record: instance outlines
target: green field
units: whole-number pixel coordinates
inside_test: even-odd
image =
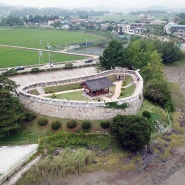
[[[0,36],[1,34],[0,40],[0,44],[29,47],[32,48],[46,49],[44,48],[49,45],[52,46],[65,46],[69,44],[76,43],[85,43],[87,38],[87,42],[100,39],[102,37],[95,35],[78,31],[75,32],[73,31],[50,30],[38,29],[34,29],[6,28],[0,28]]]
[[[48,44],[55,47],[60,46],[66,47],[66,45],[78,43],[83,43],[91,41],[100,39],[100,36],[82,32],[63,31],[57,30],[32,29],[8,28],[0,28],[0,44],[7,45],[26,47],[33,48],[45,49]],[[37,51],[25,50],[13,48],[3,47],[0,46],[0,68],[8,67],[12,67],[22,65],[28,65],[39,64],[39,57]],[[59,54],[55,54],[51,53],[51,60],[53,63],[67,61],[84,59],[85,57],[71,55]],[[49,57],[47,52],[43,52],[43,56],[40,61],[41,64],[48,63],[49,61]]]
[[[12,48],[0,47],[0,68],[4,68],[9,67],[30,65],[39,64],[39,58],[38,51],[24,50]],[[62,54],[50,53],[52,63],[68,61],[76,60],[80,60],[85,58],[86,57],[79,56]],[[40,58],[40,62],[41,64],[48,63],[49,61],[49,57],[48,52],[43,52],[43,57]]]

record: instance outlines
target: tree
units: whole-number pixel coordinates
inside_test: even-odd
[[[147,82],[144,89],[144,97],[149,100],[155,104],[160,106],[165,109],[171,112],[173,112],[175,109],[171,96],[168,86],[167,82],[162,79],[159,79],[155,80],[155,79]]]
[[[112,68],[112,67],[119,66],[124,63],[124,59],[125,53],[124,48],[123,48],[121,43],[115,40],[112,40],[109,44],[107,48],[104,50],[103,55],[104,56],[100,56],[100,65],[106,69],[108,69],[108,70]]]
[[[122,148],[132,152],[139,151],[137,150],[143,149],[143,147],[149,144],[151,138],[152,128],[149,122],[146,118],[139,116],[129,116],[117,115],[117,116],[113,118],[113,121],[111,125],[111,130],[112,134],[116,137],[119,143]]]
[[[8,136],[9,135],[11,131],[18,129],[21,126],[20,121],[23,116],[23,109],[21,104],[20,103],[18,98],[14,96],[13,92],[15,92],[15,88],[18,86],[14,82],[5,77],[1,75],[0,76],[0,118],[0,137]]]
[[[162,77],[163,79],[163,72],[162,67],[163,67],[161,55],[156,51],[158,50],[156,50],[152,52],[150,56],[149,61],[146,66],[143,67],[141,71],[142,71],[142,77],[143,77],[145,82],[149,80],[155,79],[159,79],[159,81]]]
[[[161,53],[162,61],[165,64],[173,64],[171,63],[178,61],[176,60],[181,60],[183,57],[182,53],[180,49],[180,48],[177,47],[174,42],[166,42],[156,41],[154,42],[156,50],[160,53]]]

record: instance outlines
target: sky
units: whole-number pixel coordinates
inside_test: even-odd
[[[97,7],[103,7],[103,6],[111,8],[116,8],[116,7],[120,9],[122,8],[124,9],[148,7],[149,6],[156,5],[165,7],[173,9],[176,9],[185,8],[185,0],[0,0],[0,4],[14,5],[18,5],[30,7],[35,7],[39,8],[44,7],[58,7],[71,8],[88,7],[92,8]]]

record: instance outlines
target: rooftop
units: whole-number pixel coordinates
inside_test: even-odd
[[[94,91],[106,88],[113,86],[115,85],[110,81],[108,77],[102,77],[104,78],[99,78],[85,81],[80,84],[85,84],[89,90]]]

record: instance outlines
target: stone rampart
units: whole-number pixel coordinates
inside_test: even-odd
[[[24,107],[28,109],[41,114],[53,117],[64,118],[76,119],[83,120],[88,119],[93,120],[97,120],[110,119],[118,114],[123,114],[121,115],[129,114],[133,114],[137,113],[141,106],[143,101],[143,79],[137,71],[133,71],[122,69],[115,69],[99,73],[89,76],[85,76],[78,78],[70,79],[55,81],[48,82],[46,83],[42,82],[23,87],[19,91],[19,95],[21,102],[26,106]],[[100,77],[112,75],[112,74],[121,75],[131,75],[135,78],[137,83],[136,86],[136,90],[132,96],[125,98],[119,99],[115,101],[118,104],[128,103],[129,107],[124,110],[112,109],[105,108],[107,101],[94,102],[92,101],[74,101],[54,99],[50,99],[30,94],[28,90],[39,87],[53,86],[77,82],[81,82],[86,80]]]

